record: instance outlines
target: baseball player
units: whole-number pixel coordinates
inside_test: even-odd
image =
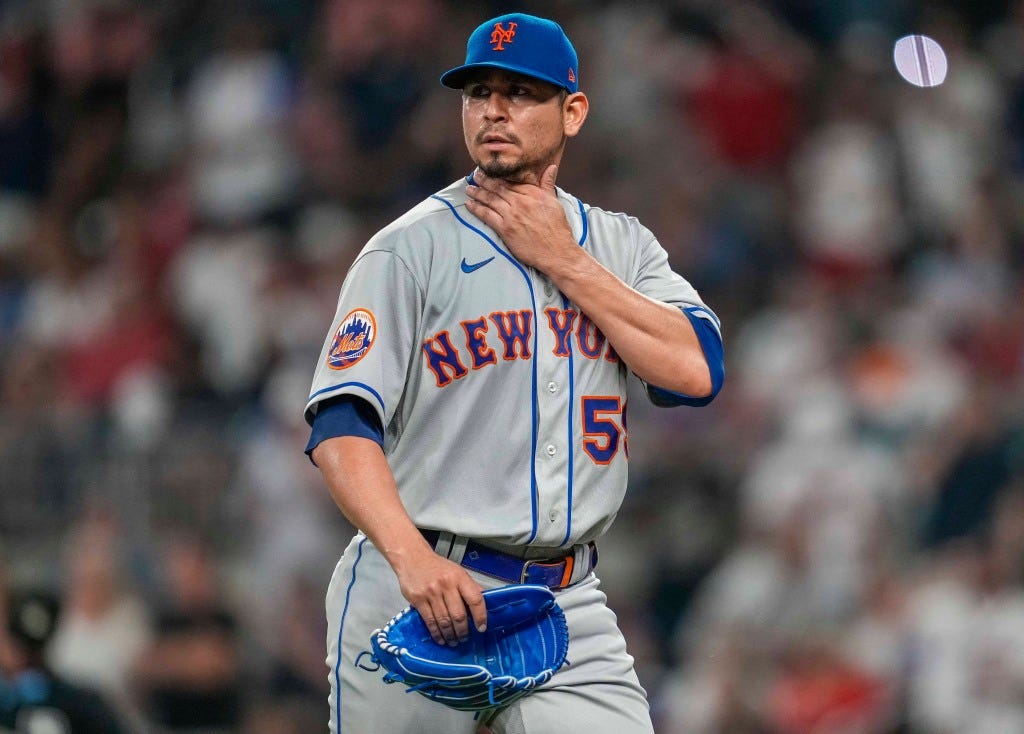
[[[313,432],[307,449],[341,510],[359,530],[336,567],[327,595],[330,728],[334,733],[476,732],[475,718],[390,685],[356,665],[374,630],[408,602],[416,607],[437,642],[464,640],[470,625],[486,626],[482,589],[522,582],[548,585],[564,610],[570,633],[568,665],[540,690],[483,718],[494,733],[574,731],[627,734],[652,731],[648,703],[596,575],[596,540],[611,524],[626,490],[628,456],[627,373],[636,373],[658,405],[705,405],[717,394],[724,376],[719,322],[689,283],[673,272],[655,236],[631,217],[590,207],[554,185],[566,142],[579,132],[589,112],[574,47],[556,22],[514,13],[484,22],[468,38],[466,63],[442,75],[441,84],[461,91],[465,143],[475,167],[471,174],[433,195],[373,236],[353,264],[342,287],[335,317],[318,362],[306,411]]]

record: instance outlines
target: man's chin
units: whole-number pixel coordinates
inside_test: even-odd
[[[524,175],[527,167],[520,161],[511,162],[503,161],[497,156],[493,156],[491,159],[476,161],[477,165],[487,177],[506,180],[513,182],[518,182]]]

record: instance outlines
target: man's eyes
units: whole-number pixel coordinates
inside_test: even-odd
[[[505,93],[508,97],[523,97],[534,96],[534,90],[528,87],[516,85],[511,85]],[[483,85],[471,86],[467,91],[468,96],[478,98],[483,98],[489,96],[493,91],[489,88]]]

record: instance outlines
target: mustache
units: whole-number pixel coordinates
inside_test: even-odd
[[[482,145],[484,142],[484,138],[489,135],[497,135],[516,145],[520,144],[518,137],[511,133],[507,132],[503,132],[494,128],[488,128],[480,131],[475,137],[475,143]]]

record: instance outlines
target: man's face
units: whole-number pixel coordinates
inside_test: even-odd
[[[533,78],[498,70],[483,70],[469,77],[463,89],[463,123],[466,145],[472,159],[486,175],[515,182],[538,179],[547,165],[558,162],[568,134],[575,134],[575,130],[567,132],[563,105],[565,97],[556,86]]]

